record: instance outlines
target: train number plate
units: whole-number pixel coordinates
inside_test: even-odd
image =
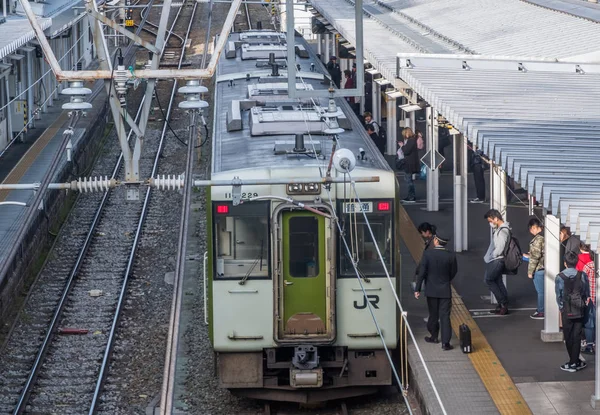
[[[373,211],[373,204],[372,202],[368,202],[356,203],[347,202],[343,204],[343,209],[344,213],[372,213]]]

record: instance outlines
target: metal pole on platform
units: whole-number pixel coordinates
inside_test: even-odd
[[[507,221],[507,214],[506,181],[507,179],[505,171],[498,165],[492,162],[490,172],[490,208],[498,210],[501,214],[505,222]],[[490,291],[491,304],[497,304],[495,296]],[[507,282],[506,275],[503,274],[502,278],[505,286],[507,286]],[[490,229],[490,239],[492,232]]]
[[[439,170],[436,164],[436,159],[435,154],[438,148],[438,123],[436,110],[429,105],[426,109],[427,127],[426,139],[427,141],[426,148],[428,152],[432,154],[431,168],[427,172],[426,182],[427,192],[427,211],[439,211]],[[415,113],[412,111],[411,116]]]
[[[557,217],[547,213],[544,222],[544,256],[545,260],[544,303],[544,328],[541,333],[541,339],[545,342],[559,342],[563,340],[563,336],[559,329],[559,309],[556,301],[555,284],[555,279],[560,270],[563,259],[559,259],[560,253],[560,241],[556,238],[560,233],[560,221]]]
[[[466,151],[466,138],[462,134],[458,135],[454,135],[453,144],[453,167],[454,189],[454,240],[455,252],[461,252],[467,249],[468,244],[467,223],[468,218],[467,215],[467,184]]]

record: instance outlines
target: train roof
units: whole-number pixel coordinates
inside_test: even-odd
[[[273,31],[256,31],[230,33],[225,50],[218,63],[215,87],[212,173],[219,173],[233,170],[271,167],[294,168],[324,165],[329,159],[333,144],[330,136],[323,133],[327,126],[315,105],[327,109],[329,100],[324,98],[304,99],[292,99],[287,96],[286,45],[285,34]],[[346,101],[336,97],[335,104],[343,113],[337,119],[339,126],[346,131],[338,135],[340,147],[349,149],[357,155],[362,147],[365,151],[367,160],[357,160],[357,167],[386,170],[391,169]],[[326,90],[330,85],[326,69],[303,38],[296,33],[296,63],[300,68],[297,80],[297,89]],[[294,152],[296,134],[304,134],[305,152]],[[314,151],[320,153],[319,159],[315,160]],[[273,63],[277,63],[277,70],[273,70]],[[272,76],[276,71],[280,76]]]

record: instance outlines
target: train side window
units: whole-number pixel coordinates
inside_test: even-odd
[[[391,275],[392,265],[392,215],[388,214],[368,214],[369,223],[375,237],[375,242],[371,236],[367,225],[362,214],[353,215],[351,223],[350,213],[343,216],[346,240],[354,258],[358,260],[358,269],[363,275],[374,276],[385,276],[385,271],[379,258],[378,252],[375,244],[376,243],[383,257],[387,269]],[[340,242],[340,274],[344,276],[356,276],[352,263],[342,242]]]
[[[319,223],[317,218],[313,216],[301,216],[289,218],[289,268],[290,276],[297,278],[302,278],[306,277],[311,278],[319,275]]]
[[[215,217],[214,215],[216,263],[216,278],[269,277],[269,238],[268,209],[258,211],[254,209],[245,211],[241,206],[237,207],[222,205],[217,205]],[[218,213],[221,208],[222,214]]]

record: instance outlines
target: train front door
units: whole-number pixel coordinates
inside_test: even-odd
[[[326,230],[325,217],[309,212],[285,211],[282,214],[282,262],[283,318],[283,333],[285,337],[308,336],[313,335],[321,336],[327,333],[327,292]]]

